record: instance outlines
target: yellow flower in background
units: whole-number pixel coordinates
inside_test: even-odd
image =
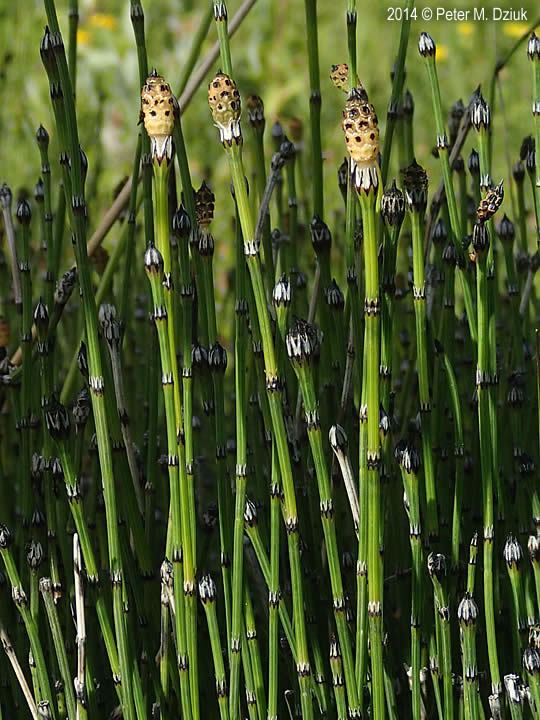
[[[459,34],[465,37],[471,36],[475,32],[475,27],[473,23],[464,21],[458,23],[457,29]]]
[[[94,27],[102,29],[113,30],[117,28],[118,22],[116,17],[110,14],[102,13],[94,13],[89,16],[89,24]]]
[[[503,25],[503,30],[504,34],[510,37],[515,38],[519,38],[526,34],[530,29],[530,28],[527,24],[518,22],[510,22]]]
[[[91,38],[91,33],[87,30],[79,28],[77,31],[77,41],[78,45],[82,46],[86,46],[90,44]]]
[[[436,60],[440,62],[444,62],[448,57],[449,53],[447,45],[437,44],[436,49]]]

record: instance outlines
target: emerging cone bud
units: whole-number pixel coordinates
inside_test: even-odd
[[[425,212],[427,206],[428,178],[426,171],[414,159],[412,164],[401,171],[407,204],[410,211],[415,212]]]
[[[60,403],[55,399],[53,399],[46,410],[45,417],[47,429],[53,439],[59,442],[66,440],[69,435],[70,425],[70,419],[66,407]]]
[[[336,88],[347,91],[347,87],[349,80],[349,69],[347,63],[339,63],[331,66],[330,78]]]
[[[474,128],[478,131],[482,129],[489,129],[491,122],[491,112],[489,106],[483,97],[479,88],[473,98],[471,106],[471,122]]]
[[[27,553],[26,558],[29,568],[33,571],[37,571],[42,563],[44,557],[44,553],[42,545],[39,541],[32,540],[27,547]]]
[[[459,604],[457,613],[459,622],[463,625],[467,626],[474,625],[478,617],[478,607],[474,599],[470,593],[467,592]]]
[[[436,46],[434,41],[432,37],[426,32],[422,32],[419,38],[418,47],[420,54],[424,57],[435,57],[436,53]]]
[[[489,234],[486,225],[483,223],[477,222],[474,226],[473,230],[472,241],[472,245],[475,252],[477,254],[483,253],[487,251],[490,243],[489,238]]]
[[[251,125],[255,130],[263,131],[265,126],[264,104],[262,99],[257,95],[249,95],[246,101],[246,105],[248,114],[248,118]]]
[[[257,509],[255,503],[251,500],[247,498],[244,511],[244,520],[246,524],[250,527],[257,525],[258,520],[258,516]]]
[[[7,526],[3,524],[0,524],[0,550],[4,550],[9,548],[12,545],[13,539],[11,532]]]
[[[531,61],[540,61],[540,38],[533,32],[530,37],[528,43],[527,52],[528,56]]]
[[[275,307],[288,307],[291,302],[291,284],[286,274],[283,274],[280,279],[276,284],[273,290],[272,299]]]
[[[348,151],[351,159],[351,172],[357,192],[363,190],[367,192],[378,187],[379,137],[378,119],[373,105],[369,103],[367,94],[363,87],[357,87],[350,92],[342,115],[342,126]]]
[[[512,243],[515,237],[515,228],[513,222],[507,217],[506,213],[497,227],[497,233],[502,243]]]
[[[317,255],[323,253],[330,252],[332,241],[330,229],[320,216],[316,215],[312,218],[310,225],[310,230],[313,247]]]
[[[237,143],[241,142],[241,131],[240,127],[241,105],[240,95],[234,80],[224,73],[219,72],[210,83],[208,89],[208,101],[214,123],[219,130],[221,143],[231,145],[234,140]]]
[[[164,158],[169,160],[172,156],[172,137],[174,126],[174,118],[176,102],[169,85],[154,69],[147,79],[141,91],[141,117],[151,142],[152,155],[160,164]]]
[[[201,579],[199,583],[199,595],[201,602],[205,605],[208,603],[214,602],[216,599],[216,587],[214,581],[210,575],[204,575]]]
[[[215,198],[214,194],[204,179],[202,184],[195,194],[196,212],[198,224],[202,226],[206,226],[210,224],[214,218]]]
[[[403,194],[396,184],[395,179],[392,186],[384,192],[381,202],[381,214],[386,224],[393,227],[398,227],[402,224],[405,212],[405,199]]]
[[[446,558],[443,554],[439,553],[430,553],[428,557],[427,563],[427,567],[429,575],[436,578],[440,581],[446,576]]]
[[[531,535],[528,540],[528,551],[532,562],[538,562],[540,559],[540,539],[535,535]]]
[[[523,554],[521,546],[517,539],[513,535],[509,535],[504,545],[503,555],[508,568],[518,568],[522,560]]]
[[[148,274],[159,274],[163,272],[163,258],[158,249],[152,244],[147,249],[144,256],[144,261],[145,269]]]
[[[540,674],[540,652],[538,649],[531,647],[525,649],[523,656],[523,667],[529,674],[536,675]]]
[[[188,212],[182,203],[174,214],[172,221],[172,229],[174,234],[177,238],[186,240],[190,237],[191,231],[191,221]]]
[[[293,326],[288,332],[285,339],[287,352],[290,359],[299,363],[309,362],[318,349],[318,341],[316,329],[314,326],[304,320],[298,319]]]
[[[348,444],[348,439],[344,429],[341,425],[334,425],[330,428],[329,435],[329,441],[332,448],[334,452],[346,451]]]
[[[395,449],[394,455],[397,462],[406,473],[410,474],[414,473],[414,474],[418,473],[420,466],[420,457],[417,450],[413,444],[413,443],[404,439],[399,442]]]
[[[524,691],[523,684],[520,678],[517,674],[509,674],[504,676],[504,683],[508,699],[513,704],[517,704],[521,705],[523,703]]]
[[[30,223],[32,214],[30,206],[26,199],[22,199],[17,203],[16,214],[17,219],[22,226],[28,226]]]
[[[36,140],[38,145],[40,149],[47,150],[49,143],[49,135],[47,131],[44,126],[40,124],[36,133]]]

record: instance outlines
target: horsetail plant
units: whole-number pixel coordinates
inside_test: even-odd
[[[540,214],[538,179],[540,56],[535,28],[531,27],[496,67],[486,100],[478,89],[468,103],[445,98],[435,40],[423,31],[417,44],[429,83],[423,94],[405,63],[415,2],[406,0],[396,41],[395,62],[387,86],[365,61],[370,47],[356,0],[343,1],[347,49],[329,71],[342,103],[341,125],[348,153],[329,187],[337,118],[335,102],[322,107],[320,68],[330,17],[315,0],[304,2],[305,63],[296,55],[292,82],[274,92],[282,54],[262,58],[259,73],[240,61],[258,50],[265,24],[238,51],[228,39],[256,1],[244,0],[230,23],[225,1],[213,0],[199,13],[177,76],[166,80],[148,62],[165,63],[166,42],[178,19],[189,29],[189,12],[156,8],[145,18],[142,0],[129,1],[140,91],[140,128],[129,122],[131,154],[118,153],[123,104],[102,113],[122,92],[105,81],[88,135],[89,53],[81,51],[86,23],[113,27],[114,15],[80,13],[78,0],[69,0],[65,49],[54,0],[43,0],[45,29],[40,46],[54,120],[29,139],[35,156],[5,167],[33,190],[0,185],[0,641],[0,717],[82,720],[103,715],[134,720],[218,717],[222,720],[296,718],[538,718],[540,705],[540,496],[537,483],[540,377],[538,328],[538,253],[528,237]],[[533,71],[533,125],[520,147],[514,147],[515,106],[502,105],[512,56],[525,46]],[[208,104],[224,155],[199,151],[210,126],[196,138],[186,109],[197,87],[208,81]],[[115,198],[102,219],[98,215],[111,178],[123,166],[131,176],[110,193]],[[508,124],[508,182],[491,181],[502,165],[500,126]],[[425,103],[433,116],[435,164],[422,152],[430,132]],[[384,136],[375,110],[385,94],[388,102]],[[199,65],[197,57],[212,32],[219,39]],[[240,124],[244,89],[250,133]],[[12,122],[2,130],[7,147],[18,126]],[[229,170],[231,200],[220,162]]]

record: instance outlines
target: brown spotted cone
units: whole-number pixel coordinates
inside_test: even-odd
[[[367,190],[378,187],[378,173],[379,153],[380,149],[378,119],[374,107],[369,101],[366,91],[360,86],[351,91],[342,114],[342,126],[348,151],[351,159],[351,170],[357,190]]]
[[[175,107],[176,103],[169,84],[154,70],[147,79],[141,91],[141,117],[151,142],[152,156],[161,162],[166,156],[169,160],[172,155],[172,137],[174,126]]]
[[[219,130],[222,143],[231,145],[233,140],[238,143],[241,139],[240,121],[241,111],[241,102],[240,95],[234,80],[224,73],[219,72],[210,83],[208,89],[208,101],[214,123]]]
[[[341,64],[332,65],[331,67],[330,78],[334,85],[339,89],[344,90],[346,93],[349,80],[349,69],[347,63],[339,63]]]
[[[492,218],[500,207],[504,198],[503,182],[500,183],[494,188],[489,189],[485,197],[481,201],[477,210],[477,217],[480,222],[486,222]]]

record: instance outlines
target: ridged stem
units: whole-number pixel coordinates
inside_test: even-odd
[[[362,213],[364,236],[365,296],[364,312],[365,316],[366,340],[364,350],[364,361],[366,365],[367,397],[367,443],[366,447],[368,499],[367,507],[369,528],[367,561],[368,579],[368,619],[371,657],[373,720],[383,720],[386,716],[383,664],[383,631],[382,627],[383,603],[383,584],[382,561],[380,550],[381,536],[381,511],[379,409],[380,328],[380,291],[379,287],[377,214],[376,210],[377,196],[376,192],[372,187],[367,194],[362,192],[359,196]]]

